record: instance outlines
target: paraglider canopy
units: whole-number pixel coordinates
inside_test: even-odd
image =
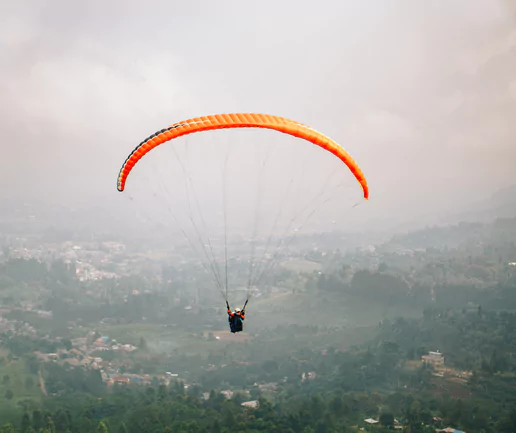
[[[346,164],[362,187],[365,200],[369,198],[368,184],[362,171],[350,155],[339,145],[328,137],[306,125],[281,117],[263,114],[242,113],[222,114],[195,118],[179,122],[157,132],[146,139],[138,145],[128,157],[121,168],[118,178],[117,187],[120,192],[124,190],[127,177],[136,163],[148,152],[161,144],[178,137],[198,132],[230,128],[261,128],[270,129],[304,139],[334,154]]]

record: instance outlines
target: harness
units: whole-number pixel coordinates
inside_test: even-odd
[[[232,313],[228,302],[226,300],[226,304],[228,309],[228,320],[230,328],[231,333],[241,332],[243,329],[243,322],[245,314],[245,308],[247,304],[248,301],[246,300],[245,304],[240,313]]]

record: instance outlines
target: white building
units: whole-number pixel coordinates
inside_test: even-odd
[[[444,364],[444,358],[443,354],[438,351],[432,352],[434,351],[430,351],[428,355],[424,356],[422,356],[422,361],[426,364],[436,366],[443,366]]]

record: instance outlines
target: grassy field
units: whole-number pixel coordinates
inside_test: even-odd
[[[0,358],[4,360],[0,365],[0,408],[15,407],[20,403],[29,400],[34,400],[39,399],[43,395],[39,385],[37,374],[31,374],[24,360],[15,358],[11,361],[8,360],[8,350],[0,349]],[[10,390],[12,393],[12,398],[8,398]]]
[[[292,260],[281,265],[284,268],[293,272],[305,272],[310,273],[314,271],[319,271],[322,266],[318,263],[301,259],[296,260]]]
[[[137,344],[141,337],[145,338],[150,338],[154,336],[167,333],[167,329],[160,325],[152,324],[135,323],[135,324],[105,325],[98,325],[96,328],[100,334],[108,336],[112,339],[115,339],[119,342],[125,344]]]

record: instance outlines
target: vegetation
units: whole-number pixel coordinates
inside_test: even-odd
[[[79,281],[72,266],[59,261],[42,262],[8,257],[0,266],[4,306],[0,356],[0,431],[24,433],[157,432],[320,432],[385,431],[428,432],[450,426],[470,432],[506,433],[516,430],[516,335],[516,273],[515,220],[508,219],[490,225],[464,224],[444,229],[433,228],[392,239],[372,253],[352,254],[336,250],[323,255],[316,251],[299,254],[269,278],[284,291],[272,290],[270,281],[259,289],[266,295],[250,304],[245,333],[234,337],[228,334],[222,308],[203,307],[216,302],[209,292],[192,291],[191,273],[197,272],[193,267],[185,271],[163,262],[162,280],[145,274],[113,280]],[[107,381],[100,365],[82,365],[71,347],[78,344],[90,345],[102,335],[137,347],[131,352],[94,349],[87,356],[109,366],[112,376],[128,374],[146,382]],[[423,363],[422,358],[433,350],[444,354],[444,365]],[[15,298],[7,294],[19,289],[27,297]],[[258,402],[257,407],[242,406],[243,402]],[[28,299],[36,308],[25,308]],[[199,294],[205,302],[195,303]],[[303,260],[312,264],[303,268]],[[79,336],[83,343],[73,343]]]

